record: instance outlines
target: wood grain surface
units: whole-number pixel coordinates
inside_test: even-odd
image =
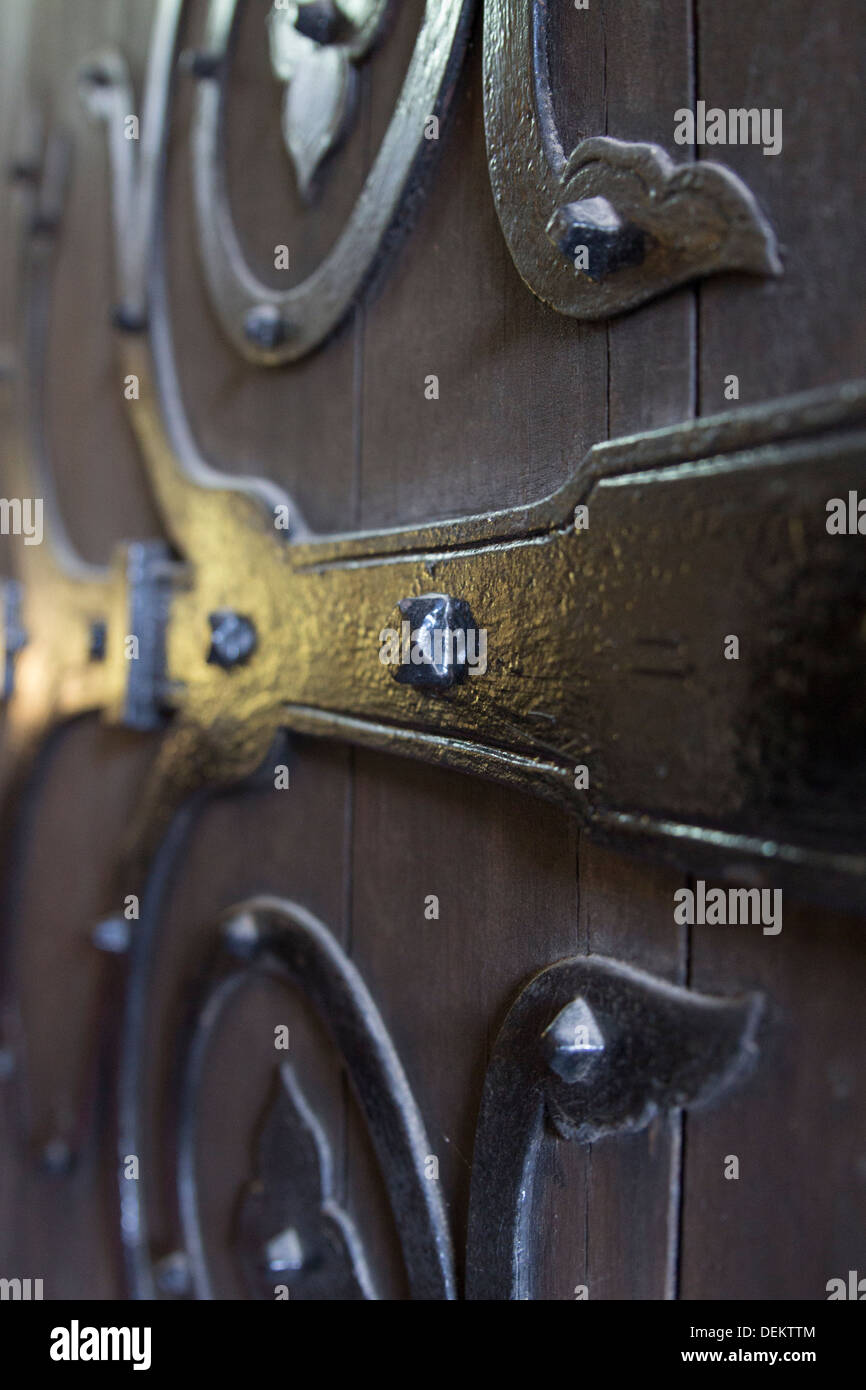
[[[146,1169],[155,1255],[171,1253],[180,1240],[172,1151],[179,1024],[221,911],[251,894],[271,891],[308,907],[327,925],[360,971],[390,1032],[426,1124],[462,1270],[474,1127],[491,1046],[508,1007],[530,976],[564,955],[599,952],[711,994],[762,990],[768,1003],[755,1075],[708,1110],[660,1117],[643,1133],[584,1146],[545,1139],[537,1193],[538,1297],[607,1299],[822,1298],[827,1280],[861,1264],[866,1232],[866,1144],[861,1007],[866,960],[858,921],[788,901],[778,938],[747,927],[677,927],[672,910],[682,875],[592,846],[559,811],[483,782],[391,757],[298,739],[286,753],[291,787],[277,791],[269,764],[254,785],[210,797],[197,818],[161,922],[148,1024]],[[592,443],[722,410],[728,374],[735,373],[744,404],[864,374],[866,271],[858,237],[866,182],[860,78],[866,59],[866,19],[849,0],[649,4],[594,1],[588,12],[550,5],[551,74],[558,122],[567,143],[595,133],[660,144],[680,161],[709,154],[673,146],[674,111],[695,101],[784,109],[784,153],[775,159],[750,146],[720,152],[769,213],[783,248],[785,276],[773,281],[725,275],[607,323],[578,324],[536,301],[517,275],[498,225],[487,173],[481,86],[481,9],[427,193],[370,289],[329,343],[294,366],[269,371],[244,364],[220,334],[197,264],[188,136],[193,82],[178,77],[167,173],[165,231],[169,298],[180,385],[201,452],[224,473],[271,477],[288,489],[316,531],[413,523],[528,502],[556,487]],[[15,1122],[0,1151],[0,1270],[45,1277],[46,1298],[122,1296],[112,1151],[112,1051],[122,971],[89,944],[93,921],[116,907],[119,831],[134,809],[156,740],[111,733],[88,719],[63,732],[43,758],[11,852],[3,929],[10,941],[21,1067],[3,1102]],[[63,514],[83,556],[103,561],[117,540],[161,532],[125,417],[112,335],[108,188],[103,136],[69,97],[75,66],[95,48],[120,44],[140,92],[153,7],[149,0],[2,0],[0,8],[0,154],[8,162],[25,89],[74,134],[75,161],[57,271],[49,366],[48,431]],[[382,1297],[407,1297],[405,1273],[381,1175],[337,1052],[300,992],[260,980],[241,993],[215,1039],[202,1105],[198,1168],[205,1235],[219,1297],[246,1296],[233,1248],[235,1215],[272,1075],[274,1026],[291,1027],[290,1058],[334,1152],[337,1197],[360,1229]],[[251,265],[274,284],[273,247],[290,246],[292,280],[307,274],[333,242],[363,182],[393,110],[423,13],[423,0],[406,0],[361,78],[357,121],[308,208],[298,196],[278,126],[279,90],[268,65],[262,0],[243,5],[225,128],[232,209]],[[14,253],[0,199],[0,355],[14,337]],[[73,1158],[68,1177],[38,1168],[46,1144],[62,1139]],[[183,43],[200,40],[207,4],[190,0]],[[724,1180],[729,1154],[740,1156],[740,1180]],[[428,376],[438,377],[438,400],[424,396]]]

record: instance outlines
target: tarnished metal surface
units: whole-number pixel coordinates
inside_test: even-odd
[[[438,1182],[428,1180],[424,1165],[431,1148],[407,1078],[381,1017],[360,975],[329,931],[302,906],[262,896],[245,902],[225,913],[214,934],[213,950],[203,967],[188,1037],[179,1039],[182,1084],[177,1139],[178,1204],[193,1291],[200,1298],[214,1297],[200,1217],[196,1175],[198,1102],[212,1040],[227,1002],[263,972],[296,985],[320,1015],[341,1055],[374,1146],[397,1225],[412,1296],[421,1299],[449,1299],[455,1296],[450,1236]],[[286,1189],[290,1175],[269,1166],[264,1177],[274,1190],[250,1213],[248,1193],[240,1233],[246,1270],[261,1284],[260,1251],[249,1248],[252,1231],[264,1232],[270,1217],[294,1215],[302,1223],[307,1243],[324,1238],[321,1221],[336,1221],[346,1242],[341,1258],[330,1263],[331,1288],[325,1294],[321,1278],[303,1279],[301,1254],[290,1297],[345,1297],[348,1280],[364,1298],[373,1294],[358,1243],[343,1213],[298,1207],[300,1192]],[[140,1114],[149,1054],[147,1036],[151,954],[156,946],[160,912],[146,910],[131,954],[130,997],[121,1067],[121,1124],[118,1154],[141,1153],[148,1148]],[[149,1245],[147,1183],[126,1181],[121,1158],[120,1182],[123,1236],[135,1294],[152,1298],[155,1280]],[[306,1144],[312,1143],[318,1158],[295,1156],[294,1177],[305,1167],[304,1192],[311,1201],[310,1184],[316,1186],[315,1203],[327,1200],[327,1161],[321,1139],[311,1139],[308,1122]],[[271,1271],[271,1284],[286,1283],[286,1277]],[[282,1233],[270,1229],[269,1240]]]
[[[862,901],[866,876],[858,763],[848,753],[864,743],[863,705],[851,697],[863,673],[861,612],[866,583],[857,538],[827,535],[826,499],[857,487],[866,451],[866,387],[857,383],[593,448],[556,494],[531,506],[424,527],[345,537],[313,538],[299,517],[289,543],[281,519],[292,503],[271,483],[232,479],[211,469],[198,452],[178,391],[163,295],[157,211],[179,0],[164,0],[153,36],[139,148],[110,134],[132,93],[119,54],[104,54],[90,67],[84,94],[109,127],[118,240],[119,347],[123,372],[139,382],[128,411],[167,531],[186,568],[172,592],[165,640],[165,692],[175,712],[134,828],[134,854],[143,873],[176,810],[193,791],[244,776],[259,765],[279,728],[381,747],[526,787],[571,806],[594,833],[704,871],[747,862],[834,899]],[[30,640],[16,658],[17,707],[123,708],[126,678],[116,642],[128,609],[125,583],[79,571],[45,602],[35,596],[60,573],[46,546],[26,587],[21,620]],[[471,614],[486,642],[486,663],[445,689],[394,678],[380,651],[397,604],[440,592]],[[214,660],[214,620],[228,613],[241,616],[251,635],[240,662]],[[105,621],[105,660],[91,660],[92,624]],[[816,788],[831,802],[832,822],[815,814]],[[726,641],[739,641],[739,659],[726,660]],[[124,217],[135,223],[136,237],[124,239]]]
[[[484,1088],[474,1148],[467,1256],[467,1299],[531,1299],[531,1277],[534,1264],[533,1199],[534,1172],[545,1122],[562,1138],[587,1143],[645,1128],[660,1110],[697,1104],[714,1098],[746,1070],[756,1055],[754,1035],[762,1003],[757,995],[736,999],[710,997],[675,986],[619,962],[589,955],[556,962],[531,980],[513,1004],[494,1044]]]
[[[547,59],[547,5],[535,0],[484,0],[484,108],[491,181],[502,230],[520,275],[537,296],[565,314],[584,319],[604,318],[622,312],[686,281],[729,269],[774,276],[782,271],[774,234],[746,185],[726,167],[710,162],[676,165],[659,145],[627,142],[600,136],[583,139],[571,153],[563,149],[553,110]],[[605,247],[594,217],[573,209],[605,202],[620,230],[614,248]],[[575,251],[580,244],[588,247],[589,265],[576,263]]]
[[[244,775],[256,768],[280,727],[384,748],[524,786],[574,808],[588,829],[609,840],[645,847],[680,864],[709,871],[749,862],[814,893],[861,902],[866,890],[861,787],[846,748],[864,743],[862,705],[850,698],[864,666],[860,613],[866,586],[857,538],[827,535],[825,501],[858,485],[866,459],[866,385],[855,383],[594,447],[555,494],[531,506],[424,527],[345,537],[313,538],[300,519],[288,544],[281,520],[290,502],[272,485],[218,475],[199,455],[178,392],[165,309],[156,216],[160,162],[153,154],[129,174],[124,150],[114,145],[114,177],[133,185],[136,216],[151,215],[150,236],[139,235],[137,260],[119,256],[120,292],[143,326],[119,335],[123,369],[141,383],[129,413],[168,534],[188,568],[189,582],[174,595],[166,638],[167,669],[176,710],[135,829],[137,858],[147,864],[176,809],[193,790]],[[467,606],[487,642],[486,668],[443,692],[394,680],[379,651],[397,604],[433,590]],[[172,34],[164,18],[154,40],[142,126],[143,150],[157,151],[165,124]],[[229,671],[209,660],[213,614],[240,613],[256,634],[255,650]],[[832,836],[815,812],[815,787],[827,788],[834,807]],[[835,708],[833,742],[825,738],[827,680]],[[727,637],[739,640],[739,659],[726,659]],[[126,285],[147,290],[147,304],[123,292]]]
[[[147,815],[153,825],[194,786],[253,770],[279,727],[385,748],[524,786],[576,809],[589,829],[621,842],[645,842],[674,861],[706,868],[750,859],[833,891],[846,877],[855,896],[864,890],[862,802],[845,748],[863,745],[862,705],[849,699],[863,672],[860,621],[866,582],[856,538],[827,536],[825,500],[857,486],[866,458],[866,392],[857,385],[595,448],[558,493],[535,506],[414,530],[285,545],[268,515],[222,491],[198,492],[175,468],[151,407],[143,401],[136,418],[177,544],[193,568],[195,582],[174,600],[167,638],[168,671],[181,688],[177,719],[164,745]],[[434,586],[466,604],[487,636],[487,670],[438,693],[394,681],[378,654],[397,599],[425,594]],[[256,652],[229,673],[206,663],[210,613],[237,606],[261,634]],[[816,786],[825,786],[837,810],[830,839],[814,811]],[[833,644],[832,685],[825,684],[828,641],[842,621],[845,641]],[[796,695],[788,675],[793,630],[806,634],[796,647]],[[832,748],[826,741],[827,697],[837,714]],[[724,656],[727,636],[739,638],[739,660]]]

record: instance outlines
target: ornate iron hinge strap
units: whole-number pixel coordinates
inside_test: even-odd
[[[751,861],[812,890],[862,900],[866,878],[859,773],[849,749],[863,745],[862,705],[851,697],[863,670],[860,612],[866,577],[857,538],[828,534],[826,502],[859,486],[866,447],[866,387],[859,382],[594,447],[555,494],[531,506],[422,527],[345,537],[311,538],[302,523],[289,543],[280,519],[292,505],[278,489],[217,474],[198,454],[177,389],[163,296],[156,213],[172,54],[168,6],[153,46],[139,159],[130,142],[110,141],[116,187],[125,188],[139,233],[137,255],[119,254],[123,368],[141,387],[128,409],[171,541],[189,566],[190,584],[172,597],[165,656],[177,708],[142,813],[138,844],[146,861],[177,807],[194,788],[248,773],[261,761],[280,727],[385,748],[528,787],[575,809],[588,829],[613,842],[639,845],[703,872]],[[433,635],[455,628],[486,643],[485,662],[403,672],[384,663],[383,639],[414,621]],[[133,99],[116,56],[97,85],[99,114],[111,124]]]
[[[855,490],[863,472],[866,389],[859,383],[594,447],[559,491],[533,506],[379,534],[313,539],[299,519],[290,542],[280,521],[292,502],[273,485],[218,474],[199,455],[179,397],[163,297],[158,208],[179,0],[164,0],[154,32],[139,143],[113,137],[134,100],[120,55],[104,54],[84,73],[84,93],[108,128],[114,181],[121,361],[139,387],[128,409],[170,538],[189,569],[172,595],[165,635],[166,688],[176,712],[142,808],[137,834],[140,864],[148,863],[177,806],[196,788],[246,774],[260,762],[281,727],[390,749],[527,787],[572,807],[595,834],[707,871],[750,860],[814,890],[861,899],[866,878],[858,762],[849,755],[864,738],[859,702],[851,698],[862,672],[860,609],[865,579],[857,538],[827,534],[826,500]],[[403,670],[383,664],[383,635],[414,623],[434,637],[455,630],[486,644],[484,660]],[[76,686],[74,705],[124,707],[121,681],[108,693],[79,654],[64,687]],[[21,627],[30,635],[57,607],[48,599],[38,620],[25,601]],[[27,644],[16,659],[23,674],[41,649]],[[81,624],[78,618],[55,638],[58,653]],[[59,679],[57,657],[38,698]]]
[[[279,727],[385,748],[524,786],[574,808],[589,829],[610,840],[647,845],[677,862],[709,870],[731,861],[762,861],[789,878],[863,891],[862,816],[858,765],[848,751],[863,746],[862,706],[850,696],[861,680],[864,572],[855,538],[831,536],[825,526],[827,499],[856,489],[864,467],[866,391],[854,385],[594,449],[560,492],[532,507],[425,528],[285,545],[265,513],[241,509],[231,491],[194,491],[173,464],[150,405],[136,411],[179,547],[194,569],[195,583],[174,599],[166,638],[169,670],[178,694],[178,719],[164,746],[153,806],[171,806],[202,780],[253,770]],[[408,604],[427,611],[434,633],[449,627],[448,611],[486,637],[486,668],[461,681],[400,682],[382,661],[383,634],[402,630]],[[206,661],[214,615],[229,610],[241,615],[256,643],[248,659],[229,670]],[[832,838],[822,829],[832,808]]]
[[[485,1080],[474,1148],[467,1255],[467,1299],[526,1299],[531,1297],[534,1170],[545,1125],[561,1138],[587,1144],[615,1134],[632,1133],[645,1128],[659,1111],[708,1102],[742,1075],[757,1055],[754,1036],[761,1009],[760,996],[731,999],[710,997],[672,985],[617,961],[589,955],[557,962],[530,980],[510,1010],[496,1040]]]

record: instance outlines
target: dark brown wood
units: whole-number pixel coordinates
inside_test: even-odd
[[[440,153],[440,170],[416,226],[365,319],[361,525],[375,527],[531,500],[562,481],[570,460],[603,429],[604,329],[568,325],[526,293],[501,238],[487,180],[481,97],[480,23],[476,23],[461,97]],[[355,958],[399,1020],[397,1031],[414,1059],[462,1262],[473,1138],[484,1072],[495,1032],[518,986],[544,962],[578,949],[575,831],[544,807],[527,817],[518,799],[468,782],[453,789],[441,774],[359,754],[355,841],[356,889]],[[559,1247],[543,1273],[557,1297],[570,1297],[583,1261],[583,1193],[571,1179],[576,1156],[561,1151],[547,1156],[541,1190],[547,1187],[548,1169],[561,1168],[555,1224]],[[429,893],[439,897],[439,920],[424,920],[424,902]],[[425,377],[439,376],[439,400],[425,400]],[[530,864],[545,866],[538,878]]]
[[[682,1297],[740,1297],[824,1298],[827,1281],[858,1265],[864,1237],[862,1203],[857,1202],[856,1154],[862,1151],[863,1106],[859,1103],[862,1045],[860,1018],[864,961],[860,934],[853,920],[785,900],[784,930],[775,938],[744,928],[694,927],[689,981],[697,988],[738,985],[765,990],[770,1005],[760,1068],[752,1084],[716,1114],[690,1115],[686,1122],[683,1231]],[[850,376],[864,360],[862,304],[865,268],[851,239],[832,230],[850,222],[864,195],[862,161],[855,156],[856,122],[838,121],[832,113],[848,107],[862,66],[866,37],[847,5],[838,0],[816,14],[808,4],[729,5],[722,22],[716,6],[697,6],[698,93],[719,106],[756,104],[784,110],[784,154],[766,158],[754,147],[732,147],[727,154],[767,208],[785,248],[785,275],[772,285],[708,284],[698,290],[700,335],[699,406],[709,414],[722,404],[725,376],[738,375],[741,401],[757,400],[778,389],[798,389]],[[796,63],[778,46],[779,25],[798,35]],[[725,1155],[740,1156],[740,1179],[724,1179]],[[766,1194],[775,1193],[774,1215],[767,1223]]]
[[[562,956],[597,953],[711,995],[761,991],[767,1002],[753,1077],[705,1111],[662,1113],[643,1131],[583,1145],[545,1137],[536,1176],[537,1298],[823,1298],[827,1280],[863,1263],[862,922],[785,899],[783,932],[676,924],[673,893],[690,882],[682,873],[597,847],[558,810],[488,783],[382,754],[299,738],[270,756],[254,784],[203,799],[175,867],[159,929],[146,1035],[142,1176],[155,1261],[183,1245],[175,1182],[178,1059],[185,1015],[220,912],[255,893],[297,901],[325,923],[360,972],[389,1030],[425,1124],[462,1279],[473,1146],[485,1071],[505,1013],[530,978]],[[551,82],[564,141],[596,134],[660,144],[682,162],[699,153],[673,147],[674,112],[700,97],[721,105],[783,108],[784,154],[726,146],[723,159],[755,193],[784,247],[780,280],[722,276],[605,323],[578,323],[539,303],[520,280],[500,230],[490,187],[482,105],[481,5],[432,176],[375,282],[327,345],[291,366],[270,371],[245,363],[220,333],[198,268],[188,140],[194,80],[178,77],[166,189],[167,282],[180,385],[201,452],[222,472],[271,478],[288,489],[314,530],[379,529],[532,502],[559,485],[590,445],[727,408],[725,377],[737,374],[743,404],[861,375],[864,358],[860,77],[866,57],[866,26],[849,0],[655,6],[593,2],[588,11],[550,5]],[[96,952],[89,931],[121,902],[120,845],[158,741],[107,731],[88,718],[63,732],[39,766],[14,857],[16,887],[6,908],[23,1064],[6,1093],[0,1172],[0,1274],[44,1275],[47,1297],[123,1295],[112,1113],[123,963]],[[46,412],[62,510],[82,555],[104,561],[118,539],[161,534],[125,413],[113,339],[109,189],[102,132],[62,99],[76,63],[107,43],[122,47],[140,93],[153,4],[37,0],[27,50],[21,5],[8,0],[0,18],[0,154],[8,154],[24,75],[50,113],[71,115],[76,155],[57,273]],[[255,1144],[278,1062],[274,1027],[290,1027],[290,1060],[334,1155],[335,1195],[357,1228],[382,1298],[407,1298],[407,1276],[380,1166],[338,1052],[303,991],[263,980],[243,990],[219,1026],[202,1092],[197,1171],[208,1258],[217,1297],[249,1297],[237,1252],[237,1204],[254,1171]],[[295,283],[321,260],[353,205],[392,113],[423,14],[423,0],[404,0],[373,61],[360,72],[359,117],[308,208],[298,194],[278,125],[279,95],[264,45],[265,4],[243,6],[229,91],[226,164],[233,211],[250,264],[270,284]],[[0,199],[0,359],[14,333],[12,248]],[[191,0],[182,43],[199,44],[208,4]],[[290,246],[291,271],[273,270],[274,246]],[[740,1179],[725,1180],[726,1155],[740,1157]],[[289,789],[273,786],[277,763],[290,767]]]
[[[675,1293],[679,1233],[680,1117],[676,1114],[659,1116],[645,1132],[595,1144],[588,1158],[589,1198],[587,1205],[587,1282],[591,1298],[666,1298]],[[692,39],[689,7],[603,7],[603,30],[591,38],[590,49],[604,74],[605,133],[620,139],[653,141],[669,147],[671,111],[690,102],[692,82]],[[693,414],[694,290],[685,289],[605,327],[608,349],[607,434],[611,438],[688,419]],[[631,962],[679,984],[684,982],[686,929],[675,926],[671,907],[677,875],[601,850],[584,837],[580,853],[580,901],[586,949]],[[568,16],[572,28],[587,16]],[[572,105],[580,99],[578,89],[571,88]]]

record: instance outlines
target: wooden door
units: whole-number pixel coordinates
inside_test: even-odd
[[[863,457],[862,71],[866,24],[852,0],[530,5],[529,0],[380,4],[2,0],[2,148],[10,172],[0,263],[5,494],[48,498],[42,545],[5,535],[6,639],[2,1275],[44,1279],[45,1298],[250,1298],[821,1299],[863,1259],[864,1221],[862,625],[866,573],[856,527],[830,532],[830,500],[855,490]],[[488,631],[488,668],[439,691],[394,683],[378,648],[398,600],[470,588],[473,620]],[[702,102],[727,117],[724,144],[678,144],[676,133]],[[749,921],[692,920],[711,892],[758,913]]]

